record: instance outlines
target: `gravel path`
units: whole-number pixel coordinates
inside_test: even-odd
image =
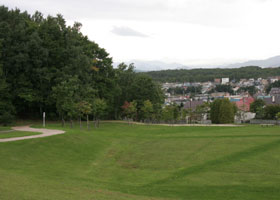
[[[31,128],[28,126],[20,126],[16,127],[12,127],[13,130],[18,131],[38,132],[42,133],[43,134],[37,135],[25,136],[21,137],[9,138],[4,139],[0,139],[0,142],[7,142],[21,140],[37,138],[40,138],[55,135],[61,134],[65,133],[65,131],[59,130],[47,129],[35,128]]]

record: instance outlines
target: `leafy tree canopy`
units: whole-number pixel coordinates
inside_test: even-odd
[[[96,115],[96,105],[99,109],[100,102],[103,101],[101,110],[104,108],[103,103],[106,102],[106,109],[100,116],[112,119],[118,119],[121,115],[121,107],[125,101],[133,102],[137,102],[137,112],[143,105],[144,101],[149,100],[154,104],[163,102],[163,95],[159,86],[149,77],[145,75],[135,73],[133,64],[127,66],[123,63],[119,65],[115,70],[112,65],[112,59],[107,52],[96,43],[89,40],[87,36],[83,35],[80,31],[82,24],[77,22],[72,26],[67,26],[65,20],[62,15],[44,17],[40,12],[35,12],[32,16],[25,12],[21,12],[19,9],[11,10],[4,6],[0,6],[0,90],[1,94],[0,101],[0,118],[11,119],[15,113],[20,117],[30,117],[35,118],[40,116],[43,112],[47,112],[49,117],[65,119],[73,119],[78,116],[91,115]],[[91,105],[93,109],[88,109],[87,103]]]

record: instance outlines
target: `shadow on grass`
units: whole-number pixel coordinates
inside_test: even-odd
[[[213,136],[210,135],[206,136],[181,136],[175,137],[177,136],[166,137],[162,137],[161,135],[161,139],[188,139],[188,138],[192,139],[207,138],[245,138],[262,137],[266,137],[264,138],[271,137],[279,137],[280,139],[280,135],[272,134],[274,135],[270,134],[271,135],[265,134],[267,135],[229,135]]]
[[[234,153],[232,154],[215,160],[211,160],[199,165],[196,165],[188,168],[182,169],[174,173],[170,176],[164,179],[159,180],[155,181],[143,186],[144,188],[147,187],[151,187],[155,185],[162,184],[179,179],[180,179],[189,175],[191,175],[199,173],[208,171],[208,170],[216,168],[222,165],[229,164],[231,163],[240,161],[240,159],[246,158],[258,155],[258,154],[266,152],[270,150],[279,146],[280,144],[280,140],[276,140],[267,144],[257,146],[241,152]]]

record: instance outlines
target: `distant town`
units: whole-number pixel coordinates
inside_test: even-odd
[[[210,103],[217,99],[228,99],[235,104],[239,111],[243,113],[243,117],[242,120],[247,121],[255,118],[256,113],[250,112],[250,105],[257,100],[260,99],[264,101],[265,105],[276,105],[280,104],[280,88],[277,87],[273,88],[269,88],[270,85],[272,85],[280,80],[280,76],[276,76],[274,77],[270,77],[266,79],[260,78],[241,79],[238,81],[234,80],[230,80],[230,78],[217,78],[212,81],[204,82],[197,82],[169,83],[167,82],[162,84],[162,87],[165,93],[165,105],[170,105],[175,104],[179,106],[181,105],[184,109],[187,109],[195,111],[197,107],[202,105],[206,103]]]

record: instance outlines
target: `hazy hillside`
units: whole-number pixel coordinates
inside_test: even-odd
[[[147,72],[148,71],[153,71],[166,70],[171,69],[169,70],[180,69],[187,69],[208,68],[238,68],[248,66],[258,66],[264,68],[276,67],[280,67],[280,56],[276,56],[263,60],[251,60],[246,62],[238,63],[234,63],[227,65],[215,65],[211,64],[199,65],[186,65],[178,63],[167,63],[160,61],[149,61],[133,60],[126,62],[127,64],[134,63],[134,67],[135,66],[137,71]],[[120,63],[116,62],[115,61],[114,66],[115,68]]]
[[[157,71],[145,72],[149,75],[155,80],[161,82],[186,82],[207,81],[212,81],[216,78],[229,77],[231,80],[234,79],[238,80],[244,78],[267,78],[267,77],[280,75],[280,67],[274,68],[264,68],[252,66],[247,67],[237,68],[224,68],[202,69],[194,69],[186,70],[188,69],[171,70],[167,70]]]
[[[248,61],[243,63],[239,63],[231,64],[227,66],[224,67],[231,68],[241,67],[248,66],[257,66],[265,68],[274,67],[279,67],[280,65],[280,56],[274,56],[276,57],[272,57],[264,60],[256,60]]]
[[[136,71],[140,71],[144,72],[151,71],[156,71],[168,69],[179,69],[183,68],[185,69],[189,68],[181,64],[177,63],[167,63],[160,61],[146,61],[136,60],[132,60],[128,62],[124,62],[127,64],[133,63],[136,69]],[[114,65],[114,67],[116,67],[120,64],[119,62],[115,62]]]

